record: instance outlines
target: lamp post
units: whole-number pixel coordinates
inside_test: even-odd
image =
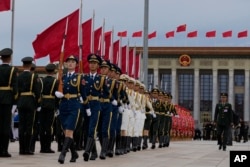
[[[149,12],[149,0],[145,0],[144,5],[144,27],[143,44],[143,80],[146,87],[147,89],[148,87],[148,68],[147,70],[148,66],[148,28]]]

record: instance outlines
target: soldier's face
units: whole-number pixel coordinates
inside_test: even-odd
[[[76,61],[71,59],[70,58],[67,62],[67,66],[68,70],[75,70],[75,69],[77,65]]]
[[[108,75],[109,71],[109,68],[107,67],[101,67],[100,73],[103,75]]]
[[[90,71],[95,71],[99,68],[99,64],[97,62],[93,61],[92,61],[90,62],[89,63],[89,67]]]

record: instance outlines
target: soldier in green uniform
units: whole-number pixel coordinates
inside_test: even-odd
[[[0,118],[0,157],[11,157],[11,154],[8,153],[8,150],[11,126],[12,107],[16,108],[16,104],[15,106],[13,105],[15,98],[16,93],[17,95],[17,69],[9,65],[11,61],[12,49],[8,48],[6,48],[0,51],[0,53],[2,63],[0,66]]]
[[[221,93],[220,96],[220,103],[217,104],[215,109],[214,122],[217,126],[217,138],[219,147],[219,151],[223,146],[223,151],[226,151],[226,147],[228,135],[229,128],[233,125],[233,113],[231,104],[227,102],[228,94],[226,93]],[[223,133],[223,138],[222,136]]]
[[[31,57],[26,57],[22,59],[24,71],[18,76],[18,95],[17,106],[19,114],[19,140],[20,148],[19,153],[22,155],[32,155],[34,154],[30,149],[31,140],[33,133],[34,118],[35,118],[36,109],[40,101],[40,94],[41,90],[39,90],[39,85],[40,80],[39,80],[38,76],[33,73],[29,72],[32,64],[33,58]]]
[[[42,79],[42,83],[43,87],[41,98],[41,102],[40,123],[40,140],[41,148],[40,153],[55,153],[51,148],[51,144],[53,129],[53,125],[55,118],[55,109],[58,108],[58,104],[59,100],[55,96],[55,91],[58,90],[58,86],[59,82],[58,81],[53,75],[57,66],[54,64],[49,64],[45,67],[46,73],[47,71],[47,76]]]

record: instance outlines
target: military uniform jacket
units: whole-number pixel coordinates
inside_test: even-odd
[[[229,126],[233,121],[233,113],[231,104],[227,103],[226,102],[223,106],[223,104],[220,103],[216,105],[215,111],[214,120],[217,124],[218,125]]]
[[[159,113],[161,109],[161,104],[160,100],[156,99],[152,99],[153,102],[152,103],[153,108],[156,114],[160,114]]]
[[[103,88],[101,88],[101,91],[100,98],[106,99],[110,99],[110,101],[113,101],[114,100],[113,91],[113,90],[115,86],[115,80],[112,79],[107,77],[108,76],[104,76],[105,78],[104,84],[105,83],[103,86]]]
[[[17,96],[17,70],[16,68],[11,66],[7,64],[3,64],[1,65],[0,66],[0,103],[3,104],[13,104],[13,103],[15,99],[16,94]]]
[[[50,76],[46,76],[46,77],[42,79],[42,85],[43,89],[42,90],[41,107],[48,110],[54,110],[60,106],[58,104],[59,100],[59,99],[55,97],[55,91],[59,90],[58,89],[58,84],[59,84],[58,80],[54,77]]]
[[[18,77],[18,100],[17,107],[20,108],[29,106],[30,107],[35,108],[39,104],[41,92],[40,87],[40,80],[37,75],[28,71],[25,71],[21,73],[20,74]],[[30,93],[33,95],[26,95],[24,94],[29,94]]]

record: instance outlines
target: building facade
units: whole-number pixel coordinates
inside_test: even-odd
[[[250,83],[249,85],[250,77],[250,47],[148,47],[148,88],[151,89],[157,87],[166,92],[170,92],[173,96],[173,102],[190,110],[197,124],[210,121],[213,121],[215,107],[219,100],[219,95],[221,92],[225,92],[229,94],[228,101],[232,104],[233,108],[240,116],[243,120],[249,122],[250,118],[249,110],[250,104]],[[143,53],[143,48],[137,48],[138,53]]]

